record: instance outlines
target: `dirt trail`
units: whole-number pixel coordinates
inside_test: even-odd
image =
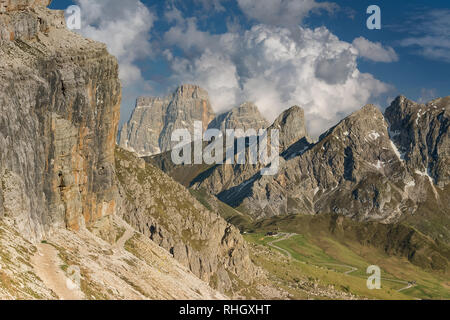
[[[68,288],[67,281],[68,279],[60,267],[63,263],[58,256],[58,250],[49,244],[37,244],[37,251],[33,257],[32,262],[36,273],[46,286],[56,294],[60,300],[82,300],[84,297],[83,293],[77,289],[72,290]]]
[[[126,229],[124,233],[121,237],[114,245],[114,249],[121,250],[119,251],[124,250],[125,243],[134,235],[135,231],[134,229],[130,228],[126,228]]]

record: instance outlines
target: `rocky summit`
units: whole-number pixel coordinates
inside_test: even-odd
[[[121,129],[119,137],[119,145],[126,150],[131,151],[141,156],[149,156],[163,153],[172,149],[171,134],[175,129],[188,129],[192,135],[195,121],[201,121],[204,129],[218,129],[224,133],[228,129],[240,129],[245,132],[250,129],[257,130],[267,128],[269,124],[259,111],[257,106],[251,102],[247,102],[227,112],[216,116],[211,107],[208,94],[205,90],[195,85],[182,85],[172,94],[164,98],[158,98],[142,97],[137,99],[136,107],[130,119]]]
[[[247,102],[225,113],[218,116],[209,124],[209,128],[218,129],[222,132],[224,132],[228,129],[240,129],[244,131],[244,132],[250,129],[254,129],[257,133],[259,129],[263,129],[267,128],[269,124],[267,120],[263,117],[259,111],[257,106],[251,102]]]
[[[141,156],[157,154],[172,149],[171,136],[172,132],[177,129],[184,129],[193,130],[194,125],[194,121],[201,121],[203,125],[203,130],[207,128],[209,123],[214,119],[215,115],[212,109],[207,92],[198,86],[192,85],[182,85],[172,94],[163,98],[156,98],[142,97],[137,100],[135,109],[129,121],[123,127],[120,133],[119,144],[122,148],[136,153]]]

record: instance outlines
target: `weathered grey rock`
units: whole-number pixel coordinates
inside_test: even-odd
[[[182,85],[172,94],[163,98],[156,98],[142,97],[137,100],[136,107],[129,121],[125,124],[121,130],[119,140],[119,144],[122,148],[136,153],[141,156],[147,156],[160,153],[172,149],[171,135],[174,130],[179,129],[188,129],[193,135],[194,121],[202,121],[204,131],[215,115],[212,109],[207,92],[199,87],[194,85]]]
[[[47,7],[51,2],[51,0],[0,0],[0,13],[10,12],[14,11],[25,10],[34,8],[39,7]]]
[[[281,132],[279,133],[280,147],[280,153],[285,151],[295,143],[304,138],[306,141],[310,141],[309,135],[308,135],[305,122],[304,110],[297,106],[293,106],[279,115],[277,119],[274,122],[269,128],[269,130],[273,129],[277,129]]]
[[[228,223],[216,213],[210,212],[191,195],[188,190],[173,180],[163,172],[123,149],[117,148],[116,165],[122,199],[120,213],[124,219],[139,231],[170,252],[176,259],[189,268],[196,275],[222,292],[230,291],[232,283],[229,277],[232,275],[247,283],[251,282],[258,273],[256,269],[250,260],[247,246],[238,229]]]
[[[390,133],[392,139],[398,147],[399,151],[406,162],[409,170],[413,173],[417,172],[420,174],[430,176],[435,184],[443,188],[450,183],[450,122],[449,118],[450,114],[450,97],[442,98],[433,100],[425,104],[418,104],[400,95],[385,112],[386,118],[390,125]]]
[[[87,261],[93,255],[124,281],[130,284],[130,277],[120,276],[123,262],[126,255],[136,270],[141,262],[145,270],[160,268],[158,275],[173,272],[151,281],[147,279],[151,273],[137,271],[131,284],[142,280],[145,287],[150,288],[183,278],[185,293],[208,286],[188,275],[187,270],[157,251],[127,229],[119,252],[121,258],[112,258],[103,250],[109,246],[94,235],[112,243],[117,241],[118,221],[114,214],[125,217],[130,223],[160,246],[166,249],[194,273],[224,292],[232,287],[230,276],[234,275],[250,282],[256,271],[249,257],[245,242],[238,231],[216,214],[210,212],[190,197],[189,192],[155,168],[147,168],[144,161],[131,155],[129,160],[120,159],[117,163],[117,174],[122,180],[120,185],[116,175],[115,144],[118,128],[121,88],[118,79],[118,67],[116,59],[108,54],[105,45],[88,40],[65,29],[62,11],[56,14],[40,6],[30,6],[23,9],[0,14],[0,19],[9,23],[7,27],[14,29],[28,23],[34,27],[23,33],[15,33],[14,41],[0,39],[0,215],[3,221],[12,222],[19,233],[14,240],[28,239],[36,241],[45,237],[73,255],[69,261],[79,261],[80,266],[88,264],[94,268],[83,270],[83,279],[89,279],[89,286],[96,281],[105,286],[102,276],[94,271],[103,269]],[[168,115],[177,115],[182,102],[190,102],[192,114],[184,116],[194,119],[197,115],[204,116],[205,128],[211,119],[205,93],[197,87],[183,86],[172,97]],[[128,252],[127,240],[132,248],[137,247],[134,258]],[[179,297],[180,290],[169,286],[174,291],[169,297]],[[145,297],[159,297],[146,290]],[[120,295],[121,291],[114,289],[114,294]],[[177,127],[178,118],[171,123]],[[61,23],[53,23],[56,16]],[[198,114],[198,102],[202,108]],[[75,233],[64,229],[80,231]]]
[[[220,199],[233,206],[241,206],[258,218],[276,215],[295,214],[337,213],[358,220],[393,222],[397,221],[402,217],[414,214],[420,203],[433,200],[440,206],[448,207],[444,195],[446,191],[436,187],[424,172],[415,169],[417,165],[408,160],[404,161],[396,145],[389,137],[389,127],[382,114],[376,107],[369,105],[350,116],[321,136],[318,143],[302,151],[290,150],[284,153],[285,160],[278,174],[272,177],[255,175],[243,183],[218,194]],[[440,113],[435,112],[433,120],[423,126],[432,128],[435,136],[428,134],[428,145],[448,146],[448,123],[445,117],[446,108],[441,105],[447,99],[440,99]],[[416,137],[421,135],[416,116],[409,123],[414,127],[413,132],[404,137],[403,145],[408,145],[413,150],[422,149]],[[403,118],[392,106],[387,112],[393,124],[393,128],[401,129],[404,124],[399,123],[394,113]],[[446,163],[448,157],[444,147],[435,158],[435,163]],[[441,169],[437,175],[446,181],[446,171]]]
[[[240,129],[244,131],[244,132],[250,129],[256,130],[256,134],[260,129],[266,129],[269,125],[268,121],[262,116],[258,109],[256,105],[250,102],[246,102],[241,105],[225,113],[218,116],[213,120],[211,122],[208,127],[220,130],[221,132],[225,132],[228,129]]]
[[[248,152],[246,152],[246,164],[236,164],[232,165],[226,164],[216,166],[193,179],[192,187],[196,189],[204,189],[210,193],[217,195],[224,191],[237,186],[248,181],[254,177],[264,166],[260,163],[254,165],[249,162]],[[292,146],[291,153],[295,149],[300,147],[298,143],[294,145],[298,140],[302,143],[301,148],[308,148],[310,140],[307,133],[303,109],[299,108],[298,106],[294,106],[282,113],[267,130],[269,133],[274,129],[279,130],[279,135],[280,155]],[[267,140],[270,142],[270,133]]]
[[[53,11],[43,8],[47,1],[8,1],[8,12],[0,14],[0,148],[0,172],[10,172],[23,187],[22,191],[29,200],[26,217],[14,217],[24,227],[20,229],[25,237],[39,239],[45,231],[52,227],[65,227],[76,230],[85,226],[89,227],[99,220],[115,212],[117,193],[114,175],[114,148],[119,116],[121,89],[118,79],[118,67],[116,59],[108,54],[105,45],[86,39],[66,29],[63,11]],[[1,208],[5,215],[10,215],[12,211]],[[5,34],[14,34],[10,37],[4,37]],[[5,195],[5,189],[0,193]]]

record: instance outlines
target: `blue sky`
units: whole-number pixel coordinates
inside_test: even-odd
[[[164,95],[183,82],[198,83],[209,91],[215,110],[220,113],[247,100],[255,101],[262,112],[271,120],[279,113],[293,104],[304,106],[312,134],[319,133],[365,103],[375,103],[383,108],[399,93],[417,101],[450,95],[450,4],[448,0],[418,0],[398,1],[376,0],[341,0],[324,2],[319,0],[191,0],[156,1],[144,0],[78,0],[74,1],[54,0],[50,7],[63,10],[72,4],[80,4],[82,17],[82,34],[107,43],[110,50],[119,60],[124,91],[121,123],[127,120],[134,106],[134,99],[140,95]],[[370,30],[366,28],[367,6],[377,4],[381,8],[382,30]]]

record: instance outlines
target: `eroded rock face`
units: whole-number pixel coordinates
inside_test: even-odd
[[[47,7],[51,2],[51,0],[0,0],[0,13],[2,13],[22,10],[39,7]]]
[[[430,176],[434,183],[440,187],[444,187],[450,183],[450,101],[450,97],[442,98],[433,100],[425,104],[418,104],[400,95],[391,105],[386,111],[385,116],[390,125],[390,134],[407,164],[408,168],[411,172],[417,172]]]
[[[297,106],[293,106],[279,115],[277,119],[274,122],[269,128],[269,130],[273,129],[277,129],[281,132],[279,133],[280,145],[280,154],[286,150],[294,144],[299,141],[303,139],[308,142],[312,139],[310,139],[306,128],[304,110]]]
[[[247,246],[238,229],[228,223],[217,214],[209,211],[192,196],[189,191],[155,167],[138,158],[130,152],[117,148],[116,163],[117,173],[120,183],[120,191],[123,201],[119,211],[127,222],[139,231],[170,252],[173,257],[189,268],[197,276],[222,292],[227,292],[233,287],[232,278],[236,277],[247,283],[252,281],[257,274],[257,270],[252,263],[249,257]]]
[[[6,13],[0,14],[0,172],[8,172],[23,183],[23,191],[29,199],[29,211],[23,213],[20,218],[15,217],[20,231],[24,231],[24,236],[37,239],[41,237],[44,231],[52,227],[66,227],[73,230],[92,225],[115,212],[117,192],[114,175],[114,152],[119,116],[121,89],[118,79],[118,66],[115,58],[108,54],[105,45],[84,38],[66,29],[63,12],[49,10],[44,7],[49,1],[9,1]],[[9,214],[3,205],[0,213]],[[2,194],[8,191],[1,186]]]
[[[250,102],[246,102],[240,106],[233,109],[225,113],[218,116],[209,124],[209,128],[217,129],[224,133],[228,129],[240,129],[244,131],[251,129],[255,130],[256,134],[260,129],[266,129],[269,125],[268,121],[262,116],[258,109],[256,105]]]
[[[126,150],[132,151],[141,156],[148,156],[166,151],[171,150],[173,146],[171,140],[172,132],[177,129],[188,129],[193,135],[194,121],[201,121],[203,131],[215,116],[210,104],[208,93],[197,85],[182,85],[172,94],[163,98],[156,98],[142,97],[137,100],[136,107],[130,119],[122,128],[119,139],[119,145]]]
[[[259,163],[255,165],[249,163],[248,152],[246,152],[246,163],[230,165],[228,164],[218,165],[204,172],[192,181],[192,187],[196,189],[204,189],[211,193],[216,195],[247,182],[255,177],[264,166]],[[279,130],[279,138],[280,154],[284,154],[288,149],[292,152],[300,148],[304,148],[308,146],[310,140],[308,136],[305,123],[304,112],[300,107],[294,106],[282,113],[267,130],[269,132],[274,129]],[[270,142],[270,133],[267,138]]]
[[[448,105],[444,106],[448,98],[436,100],[422,107],[409,103],[399,97],[385,114],[390,121],[391,127],[376,107],[369,105],[345,119],[320,137],[319,142],[301,151],[289,150],[284,153],[285,162],[278,174],[272,177],[255,176],[244,183],[217,194],[220,199],[234,206],[242,206],[256,218],[288,214],[298,214],[335,213],[358,220],[381,221],[385,223],[396,222],[401,218],[415,213],[420,203],[431,200],[439,206],[449,207],[449,203],[440,203],[446,201],[444,185],[447,180],[448,166],[442,165],[448,163]],[[429,177],[426,171],[427,165],[433,175]],[[441,183],[441,187],[435,185],[434,181]],[[402,151],[410,156],[403,157]],[[391,141],[390,132],[395,140]]]

